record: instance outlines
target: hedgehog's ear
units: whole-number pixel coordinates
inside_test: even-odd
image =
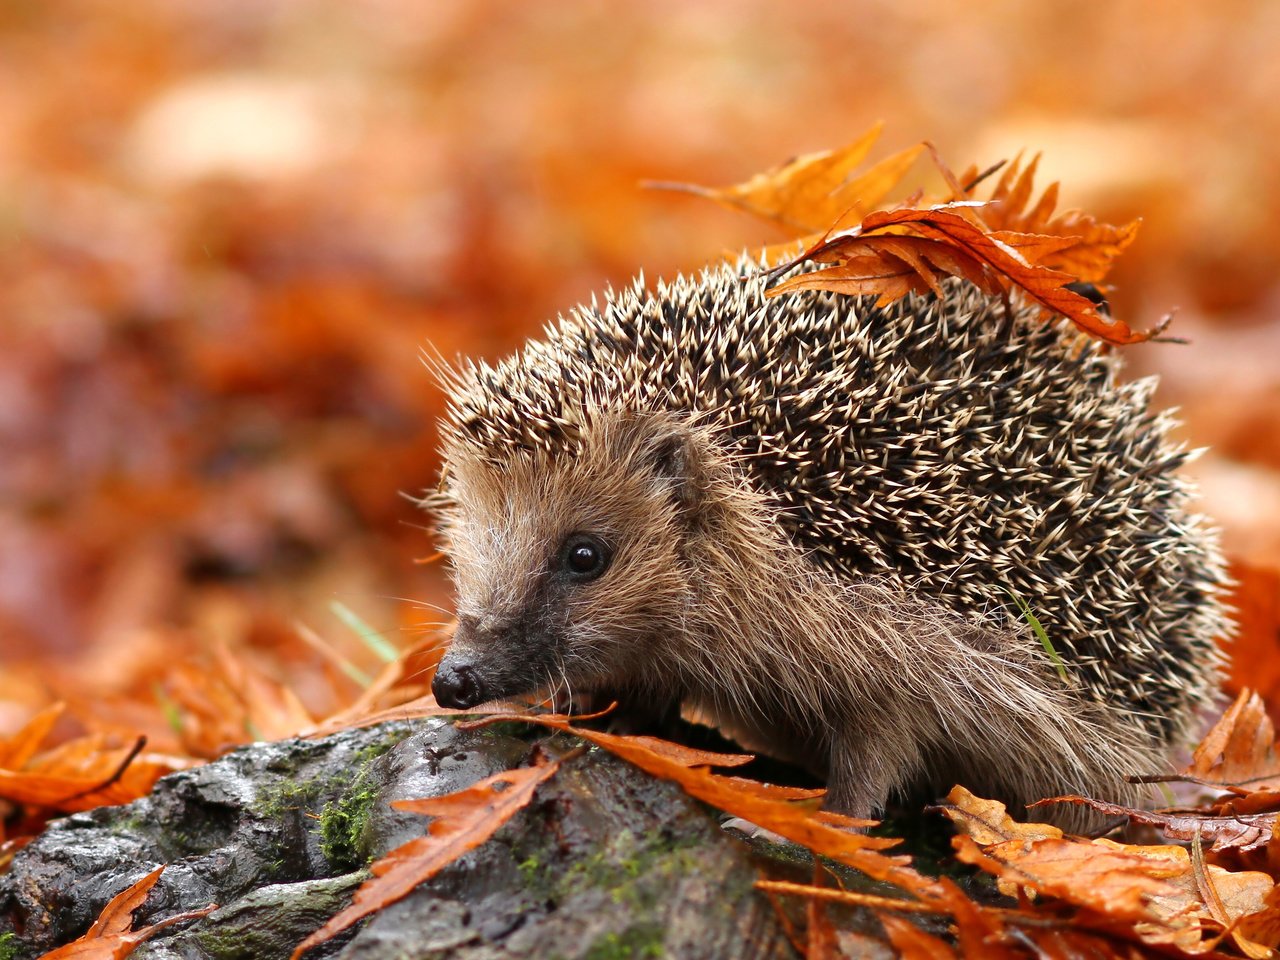
[[[698,447],[698,437],[687,425],[676,423],[663,423],[657,426],[644,448],[644,456],[653,475],[667,487],[679,506],[686,511],[695,511],[701,504],[705,487],[704,460]]]

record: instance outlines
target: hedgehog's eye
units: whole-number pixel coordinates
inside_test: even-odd
[[[596,579],[604,573],[608,567],[611,557],[610,548],[600,538],[587,534],[572,534],[566,541],[562,556],[563,567],[573,580],[582,582]]]

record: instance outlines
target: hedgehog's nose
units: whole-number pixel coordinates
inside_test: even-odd
[[[439,705],[449,708],[468,709],[486,700],[483,684],[472,668],[464,665],[455,667],[442,663],[436,673],[432,683],[432,692]]]

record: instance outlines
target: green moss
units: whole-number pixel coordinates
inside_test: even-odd
[[[265,819],[276,819],[287,813],[306,808],[314,804],[330,783],[321,777],[309,781],[299,782],[284,781],[273,787],[261,791],[253,808],[256,814]]]
[[[665,956],[662,928],[654,923],[632,927],[620,934],[611,932],[594,942],[584,955],[584,960],[638,960],[638,958],[661,958]]]
[[[624,830],[604,849],[574,862],[549,892],[558,900],[588,889],[607,892],[613,903],[648,909],[660,899],[667,880],[683,876],[697,868],[698,856],[695,848],[702,842],[696,839],[678,843],[664,836],[659,843],[652,843]]]
[[[332,865],[344,869],[353,869],[361,865],[365,859],[363,839],[379,792],[362,770],[346,794],[337,800],[326,803],[321,811],[319,819],[320,849],[324,856]]]
[[[0,934],[0,960],[13,960],[17,953],[19,945],[16,938],[16,934],[11,932]]]
[[[354,760],[362,769],[370,763],[388,752],[403,740],[409,733],[408,729],[393,729],[380,741],[366,745],[355,753]]]
[[[526,885],[532,885],[540,878],[541,862],[536,855],[531,855],[517,865],[519,869],[524,877]]]

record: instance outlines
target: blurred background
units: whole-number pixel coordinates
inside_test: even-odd
[[[402,646],[444,615],[407,601],[448,605],[439,567],[414,563],[434,552],[423,518],[402,495],[433,484],[439,396],[419,361],[420,348],[496,357],[604,284],[694,268],[732,249],[781,239],[770,227],[687,196],[640,190],[642,178],[728,185],[801,152],[842,145],[884,119],[880,156],[929,138],[955,169],[1043,150],[1041,185],[1061,178],[1064,201],[1117,224],[1141,215],[1145,226],[1115,275],[1114,310],[1139,328],[1178,308],[1173,331],[1193,343],[1129,348],[1130,370],[1163,374],[1160,403],[1182,405],[1188,442],[1214,447],[1195,469],[1232,554],[1263,566],[1280,562],[1280,3],[1261,0],[1032,4],[1008,0],[825,3],[709,0],[513,3],[484,0],[129,0],[10,0],[0,5],[0,731],[52,697],[126,703],[154,689],[166,665],[219,645],[258,659],[321,713],[330,687],[308,681],[306,630],[342,646],[353,636],[329,606],[335,599]]]

